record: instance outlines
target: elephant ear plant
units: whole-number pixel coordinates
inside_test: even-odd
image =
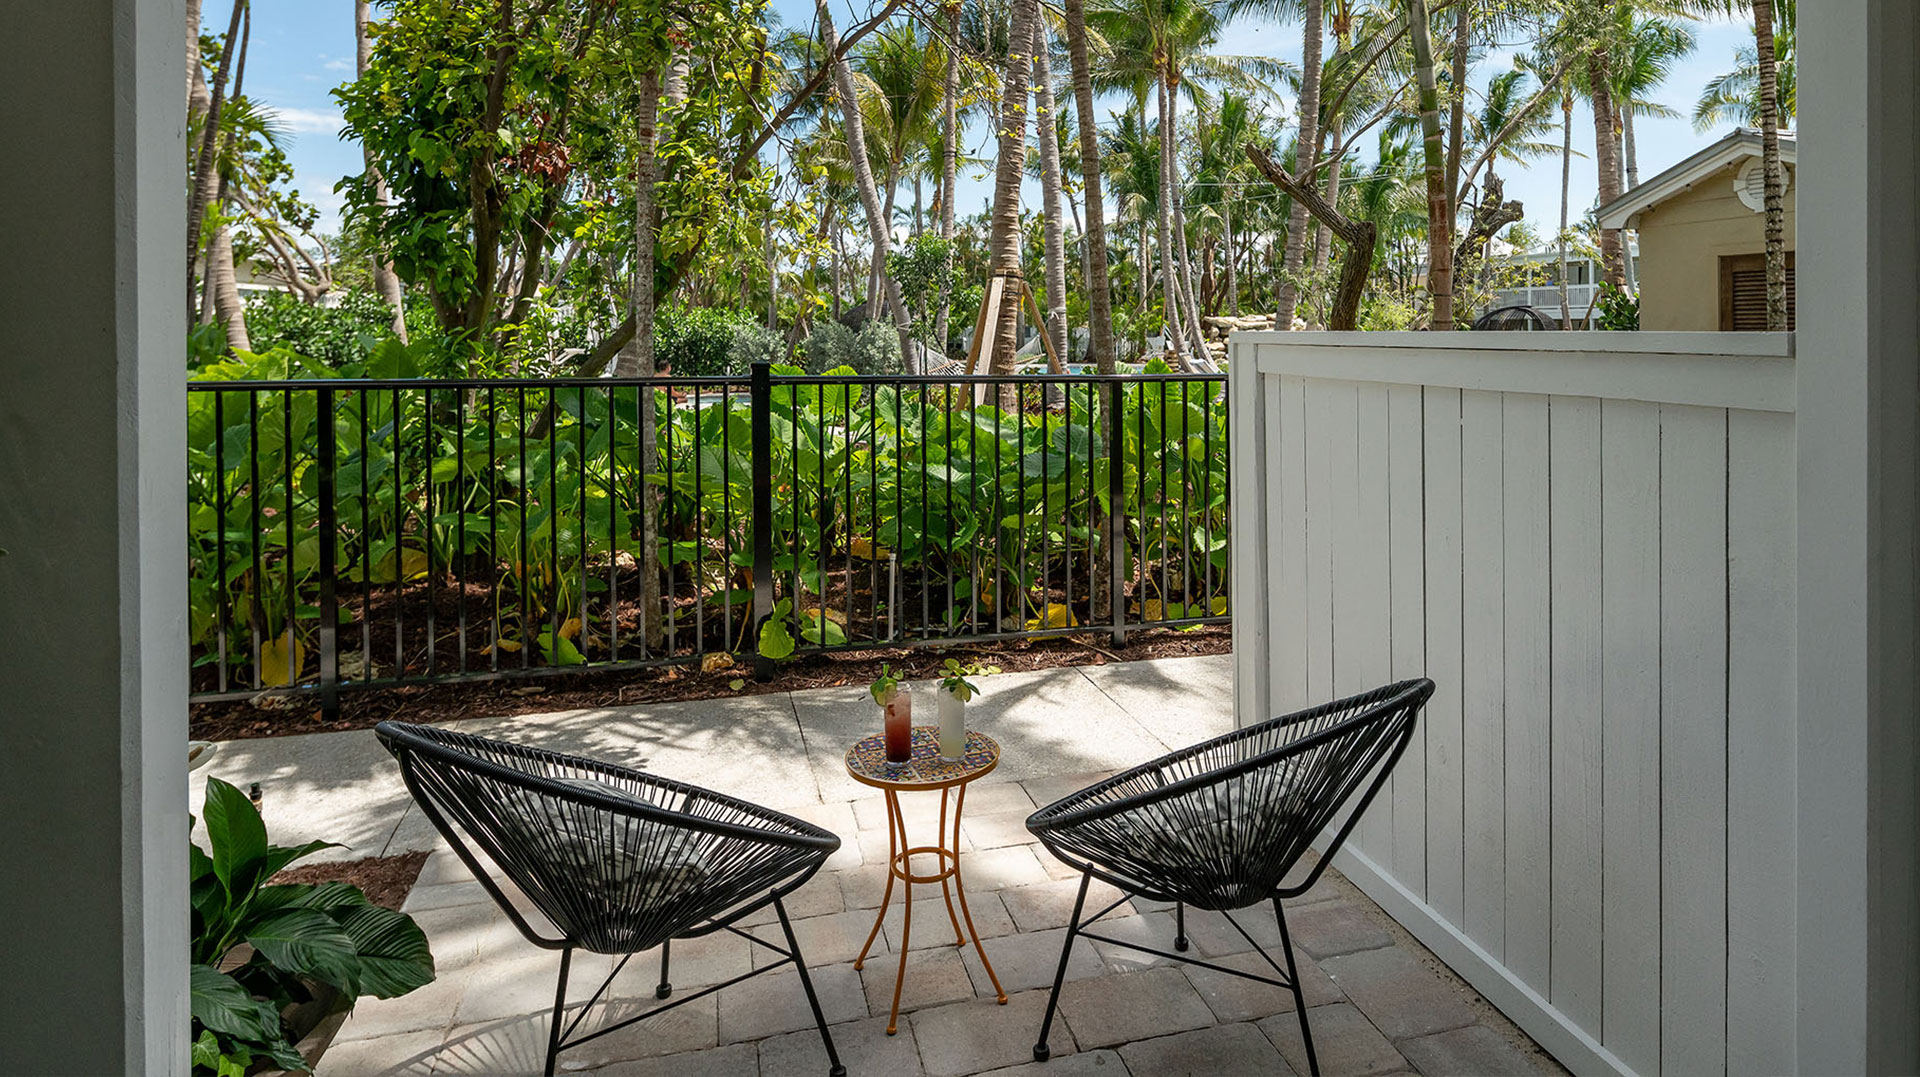
[[[297,1007],[335,1012],[349,1007],[359,996],[398,997],[433,981],[434,961],[425,936],[409,916],[370,903],[359,888],[345,883],[269,885],[268,880],[290,863],[335,843],[317,841],[291,848],[269,844],[260,814],[242,791],[225,781],[208,779],[203,812],[210,851],[191,845],[191,967],[192,1059],[195,1072],[237,1077],[259,1064],[300,1072],[310,1069],[293,1044],[307,1030],[288,1027],[287,1015]]]

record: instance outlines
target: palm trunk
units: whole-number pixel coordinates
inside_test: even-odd
[[[1323,52],[1324,0],[1304,0],[1302,78],[1298,101],[1299,115],[1295,170],[1296,182],[1311,186],[1316,164]],[[1291,330],[1298,294],[1296,279],[1302,263],[1305,237],[1309,219],[1307,208],[1296,199],[1290,209],[1279,285],[1275,329]]]
[[[1207,370],[1213,367],[1205,342],[1204,329],[1196,294],[1197,270],[1192,256],[1184,212],[1177,143],[1177,99],[1178,82],[1170,68],[1163,75],[1166,88],[1166,129],[1165,144],[1167,148],[1168,183],[1172,201],[1172,222],[1179,265],[1180,288],[1190,347],[1198,369]]]
[[[885,270],[890,230],[876,189],[867,154],[863,127],[850,68],[838,54],[838,41],[827,0],[816,0],[824,52],[830,59],[857,189],[866,215],[874,253],[874,263],[879,266],[885,303],[894,320],[903,362],[909,373],[920,373],[912,345],[911,327],[897,282]]]
[[[1097,369],[1108,374],[1114,370],[1116,353],[1112,321],[1112,301],[1106,232],[1102,169],[1091,85],[1091,73],[1085,27],[1084,0],[1065,0],[1064,8],[1075,103],[1086,214],[1084,234],[1087,296],[1089,307],[1089,345]]]
[[[243,305],[237,288],[231,228],[223,221],[216,225],[208,241],[205,260],[208,290],[212,308],[213,321],[223,323],[229,349],[236,351],[252,351]]]
[[[1017,51],[1022,47],[1031,48],[1037,0],[1012,0],[1009,58],[1003,81],[996,180],[990,239],[993,276],[1004,282],[988,372],[1002,375],[1012,371],[1024,279],[1021,266],[1020,189],[1024,177],[1029,84],[1031,61]]]
[[[661,74],[656,68],[642,71],[636,110],[634,258],[630,304],[636,330],[616,358],[614,372],[618,377],[654,377],[656,370],[654,349],[656,230],[656,127],[661,94]],[[658,499],[650,482],[643,486],[641,515],[641,618],[647,647],[658,649],[663,643],[665,614],[659,562]],[[639,413],[638,443],[641,451],[641,475],[650,475],[659,471],[654,390],[643,385],[638,391]]]
[[[1765,267],[1767,287],[1767,327],[1769,331],[1784,331],[1788,325],[1784,236],[1784,177],[1778,142],[1779,103],[1774,34],[1772,23],[1772,0],[1752,0],[1756,38],[1763,147],[1763,176],[1765,227]]]
[[[1610,60],[1607,49],[1602,45],[1594,48],[1588,55],[1589,86],[1594,117],[1599,204],[1604,205],[1620,196],[1620,168],[1616,153],[1615,110],[1612,98]],[[1605,279],[1616,286],[1624,286],[1624,263],[1621,230],[1603,227],[1600,232],[1600,251]],[[1610,0],[1600,0],[1602,7],[1608,6]]]
[[[952,2],[947,8],[948,37],[943,101],[942,168],[940,196],[940,233],[945,249],[944,259],[945,269],[940,286],[935,331],[936,344],[944,358],[949,352],[949,328],[954,260],[955,209],[957,162],[958,49],[960,5]]]
[[[1409,35],[1412,44],[1422,132],[1428,212],[1428,288],[1431,299],[1429,330],[1445,331],[1454,329],[1452,283],[1451,202],[1446,186],[1446,163],[1426,0],[1408,0]]]
[[[1232,211],[1232,201],[1223,199],[1223,209],[1226,257],[1224,268],[1224,286],[1227,296],[1227,302],[1230,314],[1236,317],[1240,315],[1239,295],[1236,274],[1237,250]]]
[[[885,295],[884,282],[888,271],[887,262],[888,247],[876,244],[869,273],[869,287],[868,318],[878,318],[885,308]],[[881,212],[890,246],[891,227],[898,186],[898,156],[893,156],[889,161]]]
[[[1628,102],[1626,107],[1621,110],[1621,121],[1623,129],[1623,145],[1624,149],[1626,189],[1631,190],[1639,186],[1632,102]]]
[[[393,332],[403,343],[408,340],[402,287],[391,262],[376,256],[373,260],[373,279],[376,292],[393,311]],[[355,0],[355,23],[357,50],[356,72],[358,77],[365,77],[370,62],[371,44],[368,28],[370,0]],[[376,204],[383,208],[390,203],[390,192],[386,181],[378,168],[371,148],[363,145],[363,156],[367,173],[372,182]]]
[[[1159,171],[1156,221],[1159,268],[1162,280],[1163,331],[1183,369],[1187,344],[1181,323],[1184,318],[1179,292],[1179,274],[1172,235],[1172,172],[1171,107],[1164,79],[1156,79],[1155,95],[1158,112],[1158,129]]]
[[[1037,109],[1035,125],[1039,136],[1044,212],[1045,283],[1047,295],[1045,330],[1053,342],[1055,355],[1063,362],[1067,356],[1068,338],[1061,165],[1046,20],[1036,17],[1033,28],[1033,78]]]
[[[1573,100],[1570,90],[1563,94],[1562,104],[1563,115],[1562,181],[1561,188],[1558,241],[1560,303],[1562,311],[1562,329],[1570,331],[1572,327],[1568,281],[1567,236],[1568,226]]]
[[[207,100],[199,146],[191,179],[187,220],[186,250],[187,310],[189,323],[194,322],[194,272],[200,253],[204,216],[216,192],[219,172],[215,165],[216,136],[220,122],[227,84],[237,54],[241,20],[248,5],[245,0],[235,0],[231,14],[225,49]],[[190,30],[196,39],[189,56],[197,73],[199,68],[196,24]]]

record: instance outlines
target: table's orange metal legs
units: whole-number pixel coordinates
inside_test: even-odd
[[[955,946],[964,946],[970,936],[982,963],[994,987],[999,1004],[1006,1004],[1007,997],[982,946],[969,909],[960,870],[960,820],[967,785],[961,784],[954,799],[951,830],[948,826],[948,788],[942,788],[938,844],[926,846],[910,846],[904,818],[896,790],[885,791],[889,828],[888,881],[874,924],[854,966],[859,971],[880,932],[890,902],[895,878],[900,880],[904,888],[902,936],[900,942],[900,959],[887,1033],[896,1035],[899,1006],[910,944],[913,884],[939,883],[956,937]],[[914,855],[933,855],[938,866],[932,874],[913,874],[911,860]],[[954,892],[959,896],[959,914],[954,913]],[[966,925],[964,933],[960,925],[963,917]]]

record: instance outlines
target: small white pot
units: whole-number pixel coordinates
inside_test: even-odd
[[[938,706],[938,737],[940,758],[949,761],[956,760],[963,756],[967,737],[965,718],[966,703],[949,691],[943,688],[937,692]]]

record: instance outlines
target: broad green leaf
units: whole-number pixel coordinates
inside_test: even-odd
[[[356,948],[361,993],[381,998],[397,997],[432,982],[435,976],[434,962],[426,936],[410,917],[386,908],[369,904],[356,904],[334,910],[333,914],[342,931],[352,940]]]
[[[206,785],[203,815],[208,835],[214,872],[229,895],[234,896],[234,879],[249,880],[255,863],[268,852],[268,843],[265,828],[258,812],[244,793],[233,785],[220,779],[210,777]]]
[[[281,969],[330,984],[352,994],[358,993],[358,968],[354,942],[327,913],[316,909],[294,908],[276,913],[253,925],[245,937],[259,954]]]
[[[237,1038],[249,1040],[267,1040],[281,1036],[279,1015],[270,1004],[255,998],[234,978],[207,965],[195,964],[190,967],[190,1010],[192,1017],[206,1028]]]

